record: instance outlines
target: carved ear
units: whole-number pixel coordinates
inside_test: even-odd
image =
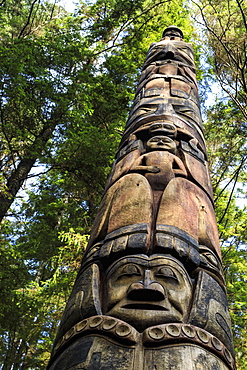
[[[199,142],[196,138],[194,138],[189,141],[189,144],[192,149],[193,150],[197,152],[198,152],[198,156],[206,160],[207,160],[207,156],[205,151],[202,147]]]
[[[130,135],[128,141],[129,142],[137,140],[137,138],[135,134],[133,133],[131,134]]]
[[[200,271],[198,277],[196,288],[193,299],[194,300],[189,319],[189,324],[202,328],[219,338],[234,356],[234,352],[231,340],[231,327],[230,314],[229,316],[226,293],[215,279],[204,271]]]
[[[192,148],[196,149],[194,150],[198,149],[198,140],[195,138],[194,138],[189,141],[189,142]]]
[[[101,304],[100,306],[99,287],[100,277],[99,268],[97,264],[93,264],[88,267],[84,269],[82,273],[78,275],[77,279],[70,297],[65,309],[54,345],[58,342],[61,337],[73,326],[77,323],[85,318],[96,315],[102,315]]]

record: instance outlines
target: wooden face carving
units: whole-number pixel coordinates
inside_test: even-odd
[[[153,137],[147,141],[147,151],[162,150],[166,150],[170,152],[175,154],[176,148],[176,142],[170,138],[166,136],[155,136]]]
[[[200,111],[196,103],[192,100],[185,97],[170,96],[169,85],[167,90],[165,85],[161,92],[159,91],[153,93],[158,95],[144,97],[136,104],[133,107],[129,119],[129,125],[135,127],[139,127],[144,124],[147,124],[159,120],[165,122],[170,122],[179,127],[201,128],[201,116]],[[182,91],[183,85],[181,82],[176,88]]]
[[[145,63],[144,67],[150,64],[154,61],[159,60],[176,61],[182,63],[187,66],[191,68],[195,68],[194,59],[194,53],[192,48],[190,44],[186,43],[183,41],[167,39],[164,39],[159,42],[155,43],[150,47]]]
[[[105,310],[107,315],[116,317],[129,323],[141,331],[150,326],[160,324],[172,322],[185,322],[188,313],[192,295],[192,285],[191,280],[183,266],[175,259],[170,257],[153,255],[151,258],[143,255],[137,255],[124,258],[115,263],[108,269],[106,277],[106,293]]]

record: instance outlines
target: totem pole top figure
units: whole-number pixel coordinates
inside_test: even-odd
[[[205,146],[203,137],[201,116],[195,70],[194,57],[193,49],[191,45],[183,41],[183,34],[181,30],[175,26],[171,26],[166,29],[160,42],[153,43],[148,52],[143,68],[142,73],[136,93],[135,99],[128,120],[123,140],[132,132],[141,127],[142,129],[155,120],[159,122],[172,122],[181,130],[187,131],[196,136],[205,151]]]

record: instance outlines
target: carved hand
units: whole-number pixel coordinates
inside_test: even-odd
[[[156,173],[160,172],[160,171],[159,167],[158,167],[154,165],[155,166],[146,166],[147,173],[148,172]]]
[[[149,166],[141,165],[137,165],[139,166],[135,166],[129,170],[132,172],[141,171],[155,173],[161,172],[160,171],[159,167],[155,166]]]

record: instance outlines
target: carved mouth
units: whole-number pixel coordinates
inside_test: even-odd
[[[131,303],[133,304],[128,304],[123,306],[122,308],[129,309],[134,309],[151,310],[168,311],[168,309],[162,306],[154,304],[146,303]]]

